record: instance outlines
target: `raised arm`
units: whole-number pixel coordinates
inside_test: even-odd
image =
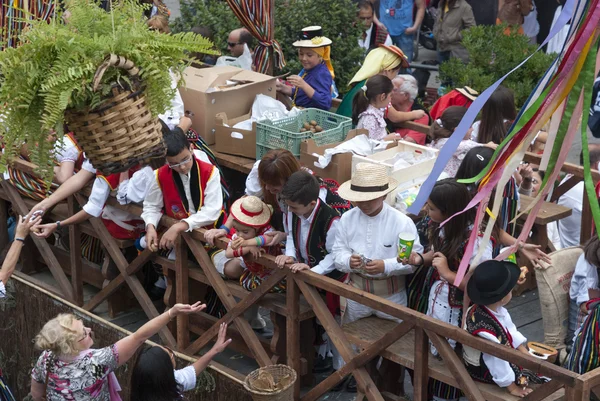
[[[41,215],[31,220],[18,215],[18,221],[15,233],[15,238],[8,252],[0,270],[0,280],[2,283],[2,287],[7,284],[8,281],[14,271],[20,255],[25,239],[29,234],[31,227],[41,221]],[[0,288],[0,298],[3,294],[3,288]]]

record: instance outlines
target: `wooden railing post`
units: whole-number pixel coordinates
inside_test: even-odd
[[[176,269],[175,282],[176,292],[176,303],[189,304],[189,289],[188,285],[189,281],[188,258],[188,250],[184,240],[180,237],[178,237],[175,243],[175,250],[176,258],[175,263]],[[177,316],[177,347],[180,352],[183,352],[189,345],[190,340],[189,321],[189,316],[185,314],[181,314]]]
[[[69,256],[70,260],[71,278],[71,284],[73,289],[74,303],[78,306],[82,306],[84,302],[83,293],[82,255],[81,248],[81,230],[77,224],[71,224],[69,227],[69,244],[70,252]],[[68,214],[72,216],[76,213],[75,208],[75,201],[73,196],[68,196],[67,203]]]
[[[294,392],[294,400],[298,400],[300,395],[300,372],[301,368],[300,353],[300,340],[299,336],[300,330],[299,311],[300,291],[295,281],[293,272],[289,271],[286,280],[286,304],[288,311],[288,315],[286,319],[286,332],[287,336],[286,343],[287,364],[296,371],[298,378],[295,383]]]
[[[414,359],[415,363],[413,377],[414,397],[414,401],[428,401],[428,385],[429,375],[428,371],[429,345],[428,338],[424,330],[420,327],[415,327],[415,353]]]

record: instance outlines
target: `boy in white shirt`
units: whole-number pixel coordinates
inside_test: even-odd
[[[359,289],[375,294],[395,303],[406,306],[407,302],[407,294],[405,288],[405,276],[414,272],[414,266],[398,262],[398,238],[401,233],[410,233],[415,239],[412,251],[421,253],[423,249],[414,222],[408,217],[385,203],[385,197],[399,185],[396,180],[387,176],[387,172],[385,166],[363,163],[358,163],[351,180],[341,185],[339,189],[339,195],[356,206],[342,216],[337,227],[337,233],[333,251],[336,269],[349,273],[349,284]],[[400,321],[389,315],[348,299],[342,321],[345,324],[373,315],[386,319]],[[354,389],[356,383],[352,380],[347,387],[350,392]]]

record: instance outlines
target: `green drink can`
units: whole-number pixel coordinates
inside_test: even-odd
[[[408,259],[412,251],[415,239],[415,235],[412,233],[400,233],[398,237],[398,259],[402,260],[403,259]]]

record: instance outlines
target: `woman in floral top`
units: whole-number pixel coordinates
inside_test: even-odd
[[[118,392],[120,388],[113,372],[118,367],[126,363],[146,340],[155,334],[173,318],[180,314],[197,313],[207,306],[199,302],[193,305],[176,304],[173,308],[151,320],[134,333],[105,348],[91,349],[94,343],[91,329],[84,326],[83,322],[71,314],[61,314],[46,323],[35,339],[35,346],[43,351],[32,371],[31,393],[34,400],[62,401],[66,400],[85,401],[90,400],[109,401],[121,400]]]

